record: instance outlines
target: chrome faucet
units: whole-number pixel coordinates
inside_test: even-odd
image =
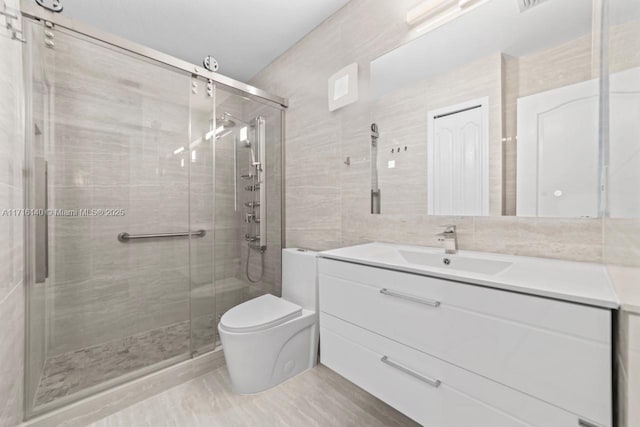
[[[435,235],[438,237],[438,241],[443,243],[444,248],[446,254],[453,254],[457,253],[458,248],[457,241],[456,225],[444,225],[444,231]]]

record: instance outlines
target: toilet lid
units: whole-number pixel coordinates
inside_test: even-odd
[[[270,294],[266,294],[238,305],[227,311],[221,318],[220,323],[223,328],[231,332],[252,332],[276,326],[302,315],[302,308],[295,304],[274,296]]]

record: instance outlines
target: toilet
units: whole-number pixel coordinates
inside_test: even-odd
[[[218,328],[234,393],[251,394],[267,390],[300,373],[315,366],[317,362],[318,342],[317,252],[293,248],[282,250],[282,298],[267,294],[245,302],[227,311],[221,318]]]

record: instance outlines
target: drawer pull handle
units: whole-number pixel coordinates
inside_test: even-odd
[[[582,427],[601,427],[598,425],[582,419],[579,419],[578,421],[578,425]]]
[[[433,307],[439,307],[440,303],[439,301],[420,298],[413,296],[388,290],[387,288],[384,288],[379,291],[382,294],[399,298],[419,303]]]
[[[426,383],[435,388],[438,388],[441,384],[441,380],[436,380],[426,377],[419,373],[411,369],[391,360],[387,356],[383,356],[380,361],[405,373],[421,381]]]

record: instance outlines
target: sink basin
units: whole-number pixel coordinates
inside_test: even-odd
[[[447,269],[470,272],[488,275],[495,275],[505,270],[513,264],[510,262],[471,257],[454,254],[436,254],[404,250],[400,250],[399,253],[406,262],[411,264],[422,265],[436,268]]]
[[[618,309],[619,302],[612,285],[606,267],[600,264],[567,261],[461,250],[456,254],[447,255],[442,248],[403,245],[375,242],[320,252],[321,263],[339,261],[424,276],[478,285],[611,309]]]

